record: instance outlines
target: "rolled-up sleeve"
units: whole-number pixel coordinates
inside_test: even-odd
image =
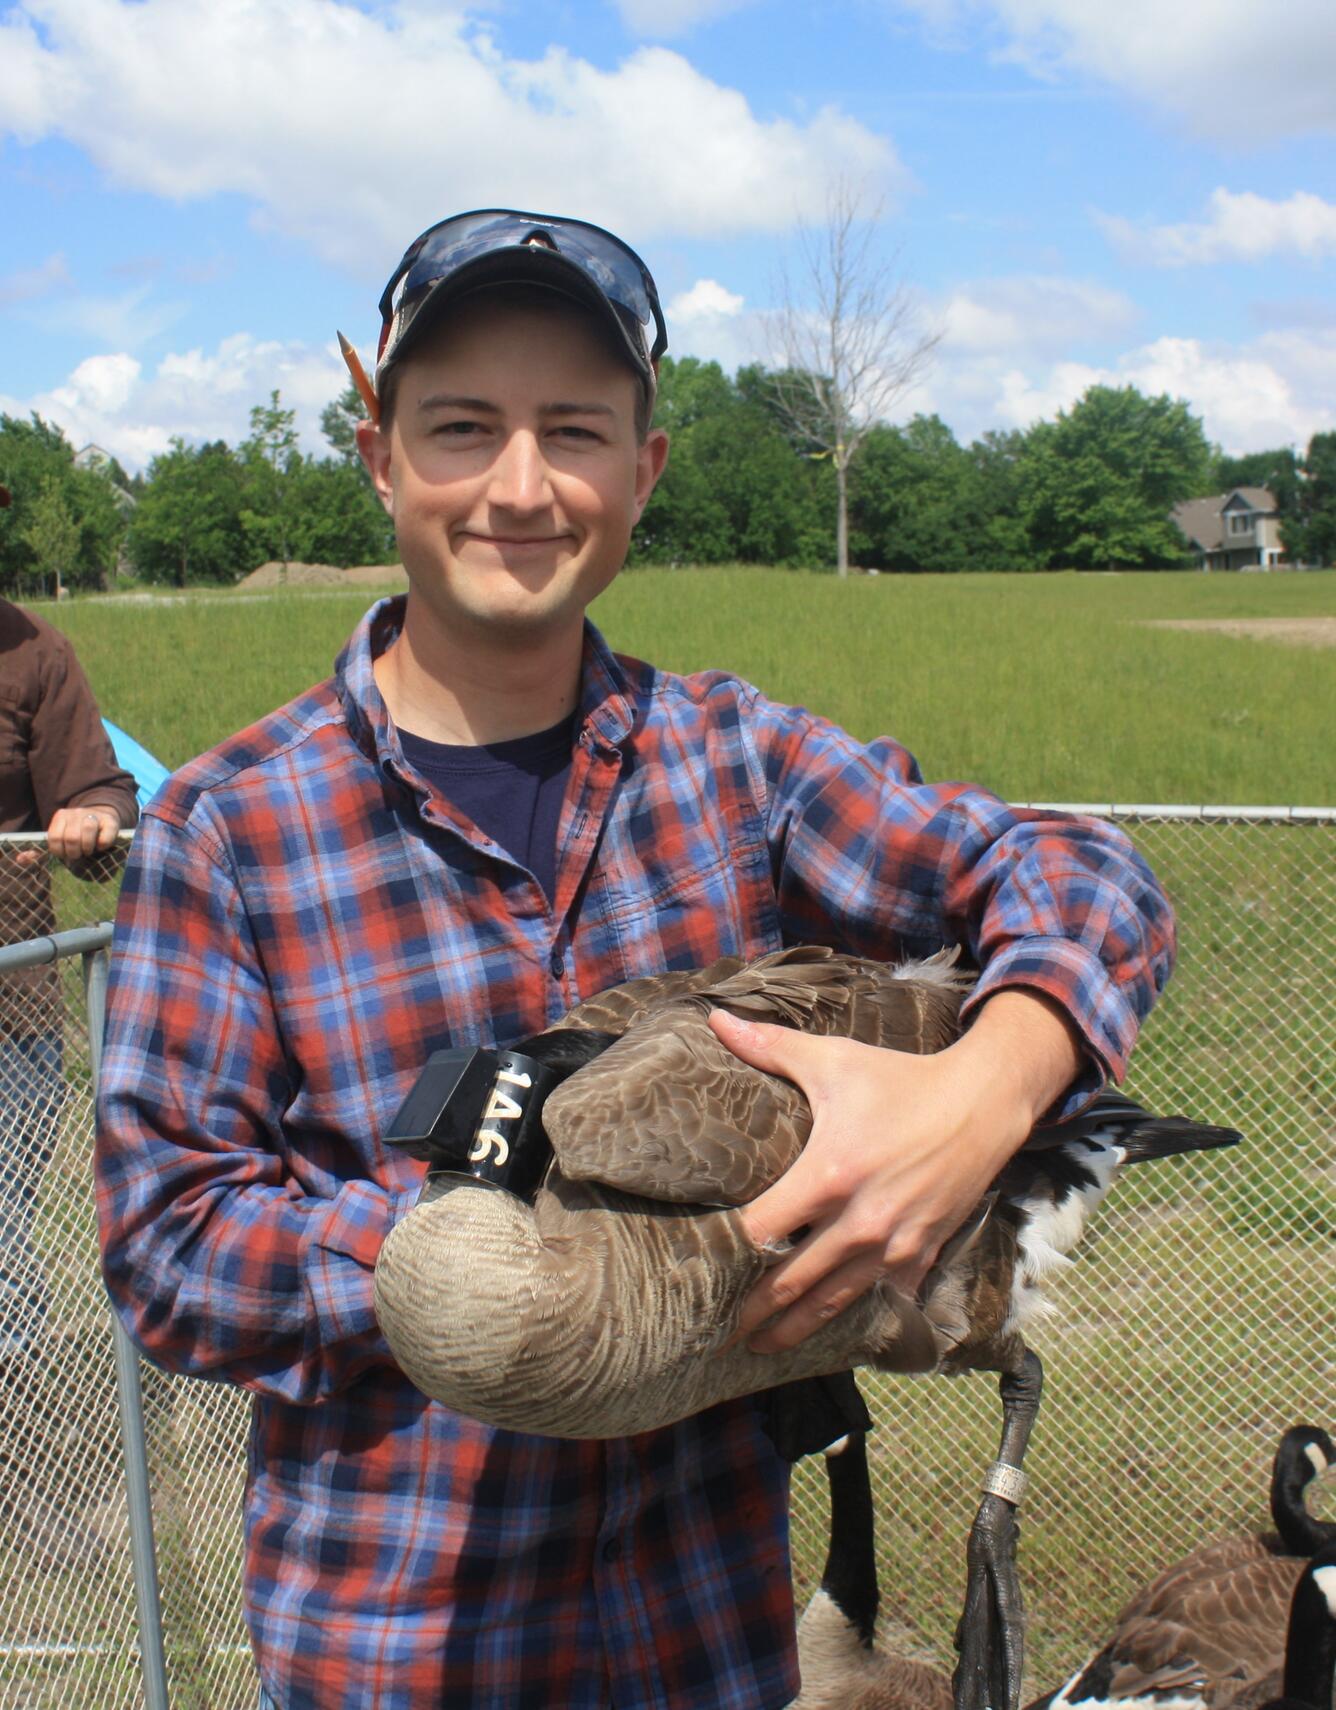
[[[1082,1034],[1087,1063],[1055,1115],[1074,1112],[1106,1078],[1122,1080],[1138,1030],[1172,972],[1176,944],[1171,907],[1149,868],[1120,829],[1098,819],[1013,807],[987,791],[959,783],[925,784],[912,754],[889,739],[861,745],[841,730],[799,709],[777,707],[758,696],[747,717],[766,796],[767,824],[785,935],[792,942],[836,926],[850,948],[886,958],[956,944],[981,972],[965,1014],[1005,987],[1035,990],[1057,1002]]]
[[[294,1402],[312,1402],[344,1387],[375,1363],[392,1360],[372,1310],[372,1272],[383,1237],[417,1196],[354,1178],[319,1196],[304,1190],[286,1162],[282,1123],[292,1079],[249,923],[223,849],[203,827],[174,825],[148,815],[130,854],[118,912],[99,1094],[95,1169],[104,1276],[114,1306],[131,1337],[158,1363],[179,1373],[229,1380]]]

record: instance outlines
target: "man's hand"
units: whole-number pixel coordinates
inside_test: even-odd
[[[1082,1050],[1076,1029],[1056,1005],[1027,991],[1006,990],[987,1001],[962,1039],[938,1054],[915,1056],[836,1038],[808,1036],[784,1027],[746,1022],[720,1010],[711,1013],[710,1024],[722,1042],[750,1064],[793,1081],[807,1097],[815,1118],[808,1144],[789,1172],[741,1211],[748,1234],[758,1244],[781,1241],[806,1225],[807,1234],[751,1289],[737,1331],[757,1353],[794,1347],[886,1276],[905,1292],[915,1292],[943,1244],[967,1217],[990,1182],[1078,1071]]]
[[[46,832],[50,852],[68,866],[114,847],[121,826],[118,813],[111,807],[95,804],[59,809],[53,815]]]

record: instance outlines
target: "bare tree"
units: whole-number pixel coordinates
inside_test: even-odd
[[[814,455],[831,457],[837,481],[837,565],[840,576],[848,575],[847,472],[870,428],[881,419],[923,371],[941,338],[940,332],[925,330],[913,301],[891,263],[877,251],[882,205],[859,186],[842,182],[832,187],[823,224],[799,227],[799,261],[796,281],[787,268],[782,271],[772,323],[773,350],[782,367],[772,378],[774,402],[790,433]]]

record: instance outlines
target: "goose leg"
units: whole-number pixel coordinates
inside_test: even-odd
[[[1021,1686],[1024,1617],[1016,1563],[1017,1523],[1015,1511],[1023,1489],[1022,1463],[1039,1405],[1043,1371],[1038,1357],[1027,1349],[1018,1367],[999,1379],[1004,1418],[998,1459],[984,1480],[984,1494],[971,1529],[967,1550],[968,1571],[965,1607],[955,1636],[959,1659],[953,1678],[955,1710],[1018,1710]]]

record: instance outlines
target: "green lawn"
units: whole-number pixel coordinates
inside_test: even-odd
[[[730,569],[628,572],[600,601],[594,614],[615,646],[675,669],[723,668],[739,671],[775,698],[807,704],[862,736],[890,732],[916,752],[927,777],[968,777],[1014,799],[1329,805],[1336,797],[1330,733],[1336,720],[1336,649],[1143,627],[1146,619],[1336,616],[1336,572],[1269,576],[1173,574],[836,578],[797,572]],[[226,593],[153,603],[95,598],[44,611],[74,638],[106,712],[170,764],[179,763],[324,675],[368,597],[293,589],[262,597]]]

